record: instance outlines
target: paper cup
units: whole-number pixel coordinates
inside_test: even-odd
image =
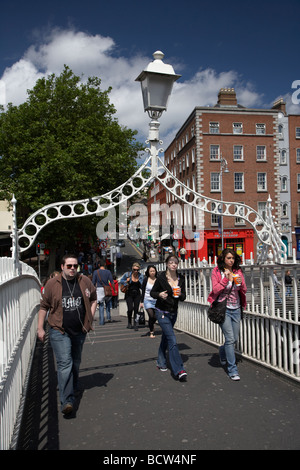
[[[176,298],[178,298],[180,294],[180,288],[178,287],[173,287],[173,296]]]
[[[234,274],[233,276],[235,284],[238,286],[242,285],[240,284],[242,283],[238,282],[237,278],[240,276],[238,274]]]

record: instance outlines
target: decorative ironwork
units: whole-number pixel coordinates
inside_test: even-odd
[[[276,262],[281,263],[286,259],[286,248],[275,226],[272,213],[271,198],[268,199],[266,220],[256,211],[249,206],[241,203],[222,201],[200,194],[188,187],[173,175],[157,155],[164,150],[156,147],[163,142],[156,139],[145,141],[151,144],[150,148],[145,149],[150,155],[136,173],[124,183],[111,191],[99,196],[87,199],[54,203],[45,206],[28,218],[18,233],[19,247],[20,252],[27,250],[34,242],[39,232],[47,225],[57,220],[95,215],[99,215],[127,201],[156,180],[162,184],[164,188],[184,203],[208,213],[232,217],[239,217],[252,225],[263,248],[258,251],[258,261],[263,262],[267,260],[268,250],[272,249]],[[145,177],[145,172],[150,174]]]

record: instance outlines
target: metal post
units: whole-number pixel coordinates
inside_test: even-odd
[[[13,209],[13,228],[11,236],[12,238],[12,247],[11,249],[12,253],[12,257],[14,261],[14,273],[16,276],[20,275],[19,251],[18,240],[17,220],[16,209],[17,200],[16,200],[14,194],[13,197],[11,201]]]

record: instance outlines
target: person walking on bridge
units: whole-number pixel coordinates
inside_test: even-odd
[[[167,364],[166,351],[168,348],[169,354],[169,360],[173,376],[180,381],[186,381],[187,377],[187,373],[184,369],[182,359],[178,347],[175,334],[173,328],[177,319],[178,307],[179,301],[184,301],[186,297],[185,282],[185,277],[177,272],[179,261],[175,255],[171,254],[166,258],[166,271],[159,274],[149,295],[156,300],[155,311],[157,320],[162,330],[162,335],[158,353],[157,367],[162,371],[167,371]]]
[[[88,276],[77,273],[78,260],[75,255],[68,254],[63,257],[61,267],[62,273],[48,281],[43,292],[38,315],[38,324],[37,333],[38,339],[44,342],[45,337],[44,323],[48,312],[49,334],[50,341],[56,359],[57,367],[57,375],[62,413],[66,415],[72,413],[75,399],[75,393],[78,386],[78,379],[83,345],[87,334],[92,328],[97,302],[96,290]]]
[[[226,248],[217,259],[217,265],[212,272],[212,290],[207,299],[209,303],[213,303],[217,299],[222,302],[228,296],[226,307],[225,320],[220,326],[225,338],[225,343],[219,349],[220,361],[223,366],[227,365],[228,376],[235,381],[241,380],[237,368],[234,347],[239,338],[240,322],[242,315],[242,309],[246,307],[246,294],[247,288],[243,274],[240,268],[241,260],[240,256],[232,249]]]

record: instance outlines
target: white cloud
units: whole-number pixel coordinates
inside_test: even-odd
[[[60,74],[65,64],[69,66],[75,74],[81,76],[85,79],[90,76],[100,76],[102,83],[102,88],[106,90],[109,86],[113,87],[110,98],[117,110],[117,117],[122,125],[138,130],[138,137],[141,141],[148,137],[148,116],[144,113],[140,86],[135,79],[152,58],[139,56],[134,56],[130,59],[116,56],[116,47],[113,38],[89,34],[72,30],[64,30],[54,29],[44,38],[27,49],[23,57],[11,67],[6,69],[1,79],[1,83],[5,83],[6,103],[11,102],[16,105],[25,101],[27,97],[26,90],[33,88],[36,80],[51,73]],[[241,83],[240,78],[235,71],[229,71],[218,74],[212,69],[198,71],[190,80],[184,80],[184,75],[174,86],[173,93],[170,99],[168,111],[164,113],[161,119],[160,133],[166,147],[176,132],[196,106],[215,105],[218,93],[221,87],[235,87],[238,95],[238,102],[246,106],[258,105],[263,98],[252,89],[251,85]],[[176,73],[181,72],[174,66]],[[165,62],[169,63],[166,57]]]

